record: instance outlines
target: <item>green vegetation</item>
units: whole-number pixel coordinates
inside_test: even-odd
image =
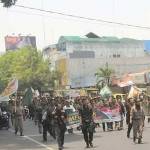
[[[103,88],[105,84],[108,85],[110,85],[110,81],[111,77],[114,72],[114,70],[108,66],[108,64],[107,62],[104,68],[99,68],[98,70],[95,74],[95,75],[97,78],[97,86],[99,89]]]
[[[1,3],[3,3],[3,6],[8,8],[9,7],[10,7],[15,4],[17,0],[0,0]]]
[[[30,47],[26,47],[15,51],[10,51],[1,56],[0,57],[0,90],[4,89],[4,88],[11,79],[15,77],[19,80],[19,89],[23,89],[23,90],[28,87],[32,87],[35,89],[41,89],[41,87],[46,86],[51,86],[52,89],[55,85],[54,82],[56,81],[54,80],[59,80],[60,74],[56,71],[51,72],[49,68],[50,66],[49,62],[43,59],[42,54],[42,53],[37,51],[36,49]]]

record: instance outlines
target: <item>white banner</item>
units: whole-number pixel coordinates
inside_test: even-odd
[[[13,79],[13,80],[9,82],[7,87],[5,89],[2,94],[2,96],[9,96],[15,93],[16,91],[17,93],[18,87],[18,80],[17,79]]]

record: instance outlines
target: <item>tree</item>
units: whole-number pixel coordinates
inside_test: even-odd
[[[15,51],[11,51],[4,54],[5,55],[0,56],[0,82],[2,87],[6,86],[9,81],[14,77],[16,77],[19,81],[19,89],[24,89],[31,86],[35,89],[36,89],[40,90],[42,86],[48,85],[53,82],[54,77],[54,75],[56,79],[58,77],[57,73],[51,73],[50,69],[49,68],[49,62],[43,59],[42,54],[42,53],[37,51],[36,49],[30,47],[26,47]],[[53,84],[50,85],[53,86]]]
[[[9,8],[7,7],[11,7],[13,4],[14,6],[17,0],[0,0],[1,3],[3,3],[3,6]]]
[[[95,75],[97,78],[97,85],[100,89],[101,88],[105,85],[103,84],[110,85],[110,82],[111,76],[114,72],[114,70],[110,68],[109,67],[107,62],[104,68],[99,68],[97,72],[96,71]]]

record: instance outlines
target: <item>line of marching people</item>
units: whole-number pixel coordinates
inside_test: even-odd
[[[48,97],[34,98],[32,104],[27,107],[23,108],[22,104],[22,100],[18,97],[16,101],[16,105],[14,105],[14,101],[10,101],[10,107],[9,107],[11,114],[11,119],[12,123],[15,128],[15,134],[17,135],[18,131],[20,132],[20,136],[23,136],[23,122],[26,118],[27,115],[29,119],[33,119],[35,123],[38,127],[39,133],[43,134],[43,142],[47,142],[47,135],[48,131],[53,138],[57,140],[59,150],[62,150],[64,145],[64,137],[66,130],[66,123],[67,115],[66,113],[68,110],[73,112],[78,110],[79,114],[81,118],[81,127],[85,142],[87,148],[93,147],[93,135],[95,128],[94,120],[93,116],[94,110],[95,105],[98,105],[98,101],[91,100],[88,96],[80,99],[69,102],[65,98],[61,97],[57,97],[53,98]],[[107,101],[102,105],[105,105],[112,108],[116,106],[120,108],[121,121],[115,123],[115,127],[119,126],[119,130],[123,130],[123,119],[126,114],[126,120],[128,127],[127,134],[128,139],[132,128],[133,128],[133,140],[135,143],[137,139],[139,144],[142,142],[142,138],[144,126],[145,114],[143,107],[145,106],[143,100],[142,101],[137,98],[132,99],[132,98],[125,100],[127,101],[123,104],[121,101],[120,97],[116,97],[115,101]],[[109,130],[113,129],[113,123],[110,122],[106,124]],[[103,130],[105,131],[105,123],[102,123]],[[148,101],[148,106],[150,103],[150,101]],[[150,122],[150,118],[148,121]]]
[[[52,98],[49,100],[47,100],[46,105],[43,109],[42,106],[39,100],[36,99],[36,102],[33,104],[36,105],[36,109],[35,119],[37,123],[39,128],[39,132],[42,133],[41,130],[41,126],[39,126],[39,124],[42,125],[43,129],[43,142],[46,142],[47,140],[47,132],[55,139],[57,140],[58,145],[58,149],[61,150],[64,148],[64,138],[66,130],[66,125],[67,113],[70,112],[75,112],[77,109],[81,118],[81,127],[83,135],[86,145],[87,148],[92,147],[93,147],[93,139],[94,127],[93,110],[92,106],[88,99],[89,98],[86,98],[82,99],[80,105],[76,105],[76,109],[75,111],[75,107],[72,105],[76,103],[71,104],[70,101],[69,101],[64,98]],[[44,110],[43,112],[41,111]]]

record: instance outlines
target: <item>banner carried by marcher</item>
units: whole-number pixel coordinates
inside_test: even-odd
[[[17,92],[18,88],[18,80],[17,79],[13,79],[13,80],[9,82],[7,86],[4,90],[0,97],[0,101],[9,101],[9,96],[10,96],[15,93]]]
[[[121,121],[120,108],[118,107],[114,107],[116,108],[111,109],[108,107],[101,107],[103,108],[97,107],[94,112],[94,120],[97,122],[110,122]]]
[[[67,128],[74,128],[80,125],[80,117],[78,112],[71,112],[73,113],[68,113],[67,116],[67,121],[66,122]]]
[[[102,108],[99,107],[95,108],[94,112],[93,116],[94,114],[94,122],[98,123],[107,122],[117,122],[121,121],[120,108],[118,107],[113,108],[115,109],[111,109],[108,107],[104,107]],[[71,128],[75,128],[80,125],[80,117],[78,112],[71,112],[73,113],[68,113],[67,115],[67,119],[66,124],[68,129]]]

